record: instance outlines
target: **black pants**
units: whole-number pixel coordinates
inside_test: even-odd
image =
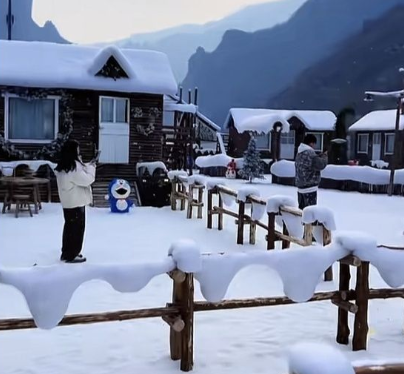
[[[299,209],[303,210],[305,208],[309,206],[317,205],[317,191],[313,192],[307,193],[298,193],[298,199]]]
[[[79,208],[67,209],[63,209],[65,222],[64,226],[63,235],[62,258],[64,260],[70,261],[76,258],[80,253],[82,249],[83,242],[85,230],[85,207],[77,207]]]

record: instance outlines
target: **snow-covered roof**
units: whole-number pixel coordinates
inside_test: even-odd
[[[40,42],[0,41],[0,85],[12,86],[46,88],[81,89],[160,94],[174,94],[177,90],[177,85],[167,56],[163,53],[152,51],[128,49],[120,49],[114,46],[104,48],[74,45],[68,45]],[[112,56],[125,72],[128,78],[121,78],[116,80],[96,75]]]
[[[371,112],[363,117],[351,126],[350,125],[349,132],[368,131],[395,131],[396,115],[397,111],[394,109],[392,110],[385,110],[375,111]],[[401,115],[400,130],[404,130],[404,115]]]
[[[232,118],[236,129],[241,133],[247,131],[251,131],[261,133],[267,133],[273,130],[273,127],[278,121],[284,125],[282,131],[287,133],[289,130],[289,120],[294,117],[298,118],[305,126],[308,130],[317,131],[331,131],[335,130],[336,118],[335,114],[330,111],[295,110],[254,109],[247,108],[233,108],[230,111],[225,124],[228,128],[230,119]]]

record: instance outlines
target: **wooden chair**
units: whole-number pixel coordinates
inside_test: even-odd
[[[21,195],[17,194],[13,196],[13,197],[16,208],[15,211],[15,217],[18,218],[19,216],[20,211],[24,211],[24,210],[28,211],[31,217],[33,217],[33,214],[31,208],[32,199],[30,195]]]

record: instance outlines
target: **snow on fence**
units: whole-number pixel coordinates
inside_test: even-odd
[[[369,186],[369,192],[372,192],[376,187],[389,186],[390,170],[386,169],[382,169],[366,166],[329,165],[321,173],[322,178],[326,180],[344,182],[348,181],[363,184]],[[295,178],[295,166],[294,161],[282,160],[275,163],[271,167],[271,174],[279,178],[291,179]],[[404,169],[395,171],[394,184],[398,186],[404,186]]]
[[[249,226],[249,244],[255,245],[257,228],[266,229],[267,250],[275,249],[275,242],[282,241],[282,249],[290,248],[290,244],[294,243],[303,246],[311,246],[314,240],[324,246],[331,242],[331,231],[335,230],[335,224],[332,212],[326,208],[317,206],[307,208],[304,212],[296,208],[296,202],[292,198],[283,196],[274,196],[266,200],[262,199],[258,190],[252,187],[246,187],[237,191],[224,186],[222,180],[217,180],[198,175],[188,177],[182,172],[173,172],[169,176],[172,182],[171,208],[174,212],[177,208],[177,201],[180,201],[180,209],[184,210],[188,201],[187,216],[188,220],[193,217],[193,208],[198,207],[198,219],[203,219],[203,194],[206,188],[208,190],[207,203],[207,229],[213,229],[213,218],[216,214],[218,218],[218,229],[223,231],[223,219],[225,215],[235,218],[237,227],[237,244],[244,244],[245,225]],[[333,279],[332,269],[328,269],[325,275],[325,280],[329,281]],[[229,210],[234,204],[238,204],[237,211]],[[267,212],[268,219],[265,223],[261,221]],[[276,223],[282,228],[282,232],[276,231]],[[214,197],[218,203],[214,206]],[[194,196],[197,190],[197,197]]]
[[[291,374],[371,374],[375,373],[386,374],[404,374],[404,364],[402,359],[396,363],[364,362],[351,363],[339,350],[327,345],[311,344],[299,344],[289,349],[287,353],[289,372]]]
[[[169,250],[167,258],[160,262],[143,264],[101,265],[84,264],[73,267],[66,265],[58,265],[47,267],[33,267],[22,269],[0,269],[0,283],[15,287],[24,295],[33,319],[0,319],[0,331],[38,328],[51,329],[57,326],[64,326],[150,318],[161,318],[170,326],[170,351],[172,360],[180,360],[181,371],[192,371],[194,362],[194,314],[198,312],[282,305],[329,300],[338,307],[337,342],[341,344],[348,344],[349,336],[348,313],[355,315],[352,346],[354,351],[367,349],[368,319],[368,303],[372,299],[404,298],[404,274],[404,251],[378,247],[375,240],[367,236],[350,233],[338,236],[334,242],[326,247],[314,246],[286,251],[253,251],[246,253],[202,254],[195,242],[184,240],[174,244]],[[166,273],[173,279],[173,293],[172,302],[163,307],[135,310],[65,316],[73,294],[82,283],[95,279],[107,281],[119,292],[136,292],[144,288],[155,277]],[[285,296],[236,300],[224,300],[228,287],[239,271],[251,265],[264,265],[276,271],[282,281]],[[340,284],[338,290],[329,292],[314,292],[322,274],[336,262],[340,262]],[[376,267],[386,283],[395,289],[369,289],[369,263]],[[194,278],[198,281],[205,301],[194,301]],[[357,268],[356,287],[350,290],[350,265]],[[294,374],[311,374],[298,371]]]

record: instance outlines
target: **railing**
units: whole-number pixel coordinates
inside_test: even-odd
[[[213,226],[214,216],[217,216],[217,226],[218,230],[223,230],[224,216],[228,216],[234,218],[237,226],[237,244],[244,245],[245,226],[249,227],[249,244],[253,245],[256,244],[256,239],[257,227],[266,231],[267,250],[275,249],[276,242],[282,242],[282,249],[290,248],[291,243],[306,247],[313,245],[313,230],[316,226],[321,229],[321,242],[324,247],[331,243],[331,231],[326,228],[323,223],[316,222],[305,223],[301,222],[303,229],[303,238],[295,236],[288,232],[286,224],[282,220],[282,232],[276,230],[276,221],[278,216],[281,220],[285,214],[293,216],[302,220],[303,212],[299,209],[293,207],[280,205],[278,212],[267,212],[267,223],[253,218],[254,207],[259,206],[266,211],[267,201],[260,197],[252,195],[247,195],[243,201],[238,198],[238,191],[234,190],[222,185],[217,185],[212,188],[208,189],[207,202],[207,228],[212,230]],[[198,208],[198,219],[202,219],[202,212],[205,187],[204,180],[193,177],[189,177],[178,175],[172,179],[171,208],[174,212],[177,208],[177,202],[180,202],[180,210],[185,210],[188,202],[187,213],[187,218],[191,219],[193,215],[192,211],[194,207]],[[232,197],[238,206],[237,211],[233,211],[224,207],[222,194]],[[325,272],[324,279],[327,281],[333,281],[333,276],[332,267]],[[214,204],[214,197],[216,197],[217,205]],[[194,196],[197,190],[197,197]]]
[[[50,327],[100,323],[150,318],[161,318],[170,326],[170,355],[173,360],[180,360],[180,370],[187,372],[193,370],[194,360],[194,314],[200,312],[296,304],[297,302],[286,296],[263,298],[222,300],[221,294],[209,295],[203,290],[214,284],[214,293],[221,287],[224,294],[232,278],[223,284],[218,284],[217,275],[214,271],[219,261],[221,267],[234,260],[238,261],[238,267],[233,276],[244,267],[254,264],[265,264],[272,267],[276,270],[280,260],[283,266],[291,262],[293,253],[289,251],[275,252],[263,252],[259,256],[246,253],[241,263],[238,254],[217,254],[201,255],[195,244],[188,241],[187,247],[173,245],[169,260],[161,264],[149,275],[148,279],[167,272],[173,281],[173,294],[171,302],[164,307],[157,308],[66,316]],[[369,289],[369,262],[361,261],[352,250],[351,255],[336,260],[340,263],[340,284],[337,291],[313,293],[312,297],[305,298],[302,302],[313,302],[330,300],[338,309],[337,342],[341,344],[348,344],[349,336],[348,317],[349,313],[355,316],[352,346],[354,351],[367,349],[368,322],[367,320],[369,299],[404,298],[404,289]],[[23,283],[23,291],[40,295],[38,303],[40,309],[53,309],[58,300],[59,295],[45,292],[40,283],[41,277],[51,276],[57,288],[59,282],[77,282],[75,278],[77,274],[66,274],[61,267],[46,268],[46,273],[41,273],[41,269],[37,267],[24,270],[19,274],[12,270],[9,277],[8,270],[2,269],[1,282],[19,288]],[[0,323],[0,331],[27,329],[36,328],[36,323],[31,319],[2,319]],[[211,301],[195,301],[194,286],[194,277],[201,283],[203,295]],[[349,289],[350,266],[358,268],[355,289]],[[82,282],[102,277],[101,271],[95,275],[94,269],[89,269],[92,275],[84,277]],[[28,282],[27,273],[36,274],[36,281],[26,288],[23,281]],[[124,268],[114,268],[119,274],[119,282],[122,282],[122,272],[127,272],[127,264]],[[309,249],[304,248],[298,251],[304,256],[309,255]],[[299,280],[294,278],[292,286],[299,287]],[[322,256],[331,247],[317,252]],[[87,271],[87,265],[83,265],[81,272]],[[106,274],[111,274],[111,269],[107,269]],[[184,258],[184,253],[192,259]],[[46,282],[46,278],[42,278],[42,282]],[[310,272],[310,268],[303,271]],[[276,261],[271,263],[276,256]]]

